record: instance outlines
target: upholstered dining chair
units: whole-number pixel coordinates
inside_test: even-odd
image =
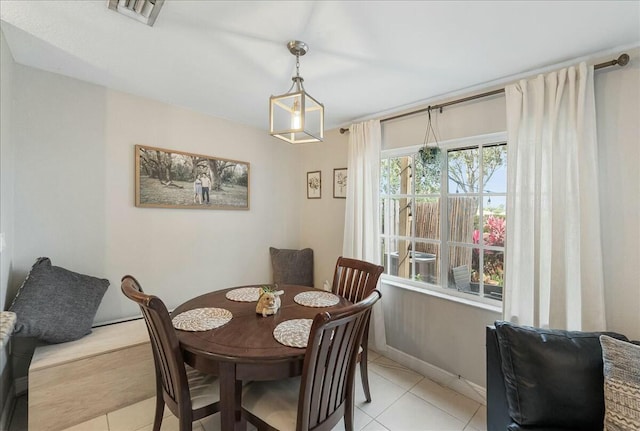
[[[302,376],[281,380],[252,382],[244,388],[242,406],[245,417],[261,431],[268,430],[329,431],[344,417],[346,431],[353,431],[354,398],[353,392],[357,353],[372,306],[382,295],[376,290],[360,302],[332,312],[324,312],[317,314],[313,321],[305,354]]]
[[[345,298],[354,303],[360,301],[371,293],[376,287],[380,276],[384,271],[384,267],[365,261],[342,257],[338,257],[336,264],[332,287],[332,292]],[[368,346],[369,318],[367,320],[362,339],[361,347],[358,358],[360,365],[361,378],[365,395],[366,401],[371,403],[371,397],[368,376]]]
[[[122,277],[121,289],[125,296],[138,304],[144,317],[150,337],[156,373],[156,404],[153,431],[159,431],[161,426],[165,403],[178,419],[180,431],[192,431],[192,421],[201,419],[219,411],[219,387],[217,379],[211,375],[203,374],[185,365],[174,328],[168,311],[164,303],[158,297],[145,294],[136,279],[129,275]]]
[[[301,250],[289,249],[279,249],[271,246],[269,249],[271,259],[273,274],[273,281],[277,284],[287,284],[298,285],[314,287],[314,255],[312,249],[306,248]]]

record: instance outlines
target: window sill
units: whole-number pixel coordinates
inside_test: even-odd
[[[452,290],[451,292],[433,285],[428,286],[413,284],[411,281],[383,274],[381,277],[381,283],[411,291],[443,299],[481,309],[502,314],[502,302],[498,305],[482,302],[482,298],[472,299],[467,297],[470,295]],[[490,301],[488,298],[486,301]]]

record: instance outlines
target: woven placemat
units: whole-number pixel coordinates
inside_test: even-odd
[[[233,317],[231,312],[225,309],[219,308],[198,308],[183,312],[173,318],[172,321],[174,328],[185,331],[205,331],[217,328],[229,322]]]
[[[257,302],[262,291],[262,289],[258,287],[246,287],[232,290],[226,293],[226,298],[233,301],[246,302]]]
[[[339,297],[331,293],[322,291],[308,291],[297,294],[294,298],[294,301],[299,304],[304,306],[311,307],[326,307],[335,305],[339,303]]]
[[[277,325],[273,332],[274,338],[280,343],[286,346],[300,348],[306,348],[313,319],[291,319],[293,320],[284,321]]]

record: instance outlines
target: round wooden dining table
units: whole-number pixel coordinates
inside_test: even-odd
[[[229,322],[215,329],[195,332],[178,330],[176,331],[185,362],[199,371],[219,376],[221,427],[223,431],[246,431],[246,422],[241,413],[242,381],[275,380],[301,375],[305,349],[285,346],[276,340],[273,335],[274,330],[279,323],[294,319],[313,319],[318,313],[336,310],[351,304],[347,299],[340,297],[336,305],[325,307],[312,307],[300,305],[293,300],[296,295],[306,291],[323,292],[311,287],[291,285],[279,285],[277,289],[285,291],[281,297],[281,306],[277,314],[264,317],[256,312],[257,301],[243,302],[227,299],[226,293],[235,289],[261,286],[242,286],[208,293],[187,301],[173,311],[172,316],[194,309],[212,307],[225,309],[231,312],[233,317]]]

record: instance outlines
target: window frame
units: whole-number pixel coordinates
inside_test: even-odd
[[[385,284],[466,304],[493,311],[501,312],[503,307],[505,286],[503,284],[503,300],[497,300],[482,296],[478,296],[442,286],[444,283],[448,284],[448,271],[441,269],[448,267],[449,248],[460,244],[449,240],[449,223],[448,219],[449,203],[448,177],[447,166],[443,166],[441,170],[441,186],[439,196],[440,202],[440,224],[439,241],[441,258],[440,263],[441,267],[439,284],[433,284],[426,281],[419,281],[391,275],[385,271],[381,276],[381,281]],[[452,150],[474,147],[508,144],[507,131],[454,139],[439,142],[438,145],[444,154]],[[382,160],[400,157],[412,156],[422,148],[423,144],[395,148],[383,149],[380,154],[379,170],[382,166]],[[382,213],[378,222],[378,244],[395,239],[404,239],[413,243],[426,240],[415,236],[415,222],[411,227],[412,231],[410,236],[401,237],[397,235],[392,235],[388,232],[382,233]],[[400,194],[381,193],[379,185],[379,200],[386,198],[412,198],[412,211],[415,200],[415,186],[412,185],[412,195]],[[492,247],[484,245],[482,249],[486,250]],[[506,243],[503,251],[506,255]],[[446,245],[447,251],[442,250]],[[480,200],[485,195],[480,195]],[[426,242],[434,242],[432,239]],[[507,269],[505,264],[505,273]]]

